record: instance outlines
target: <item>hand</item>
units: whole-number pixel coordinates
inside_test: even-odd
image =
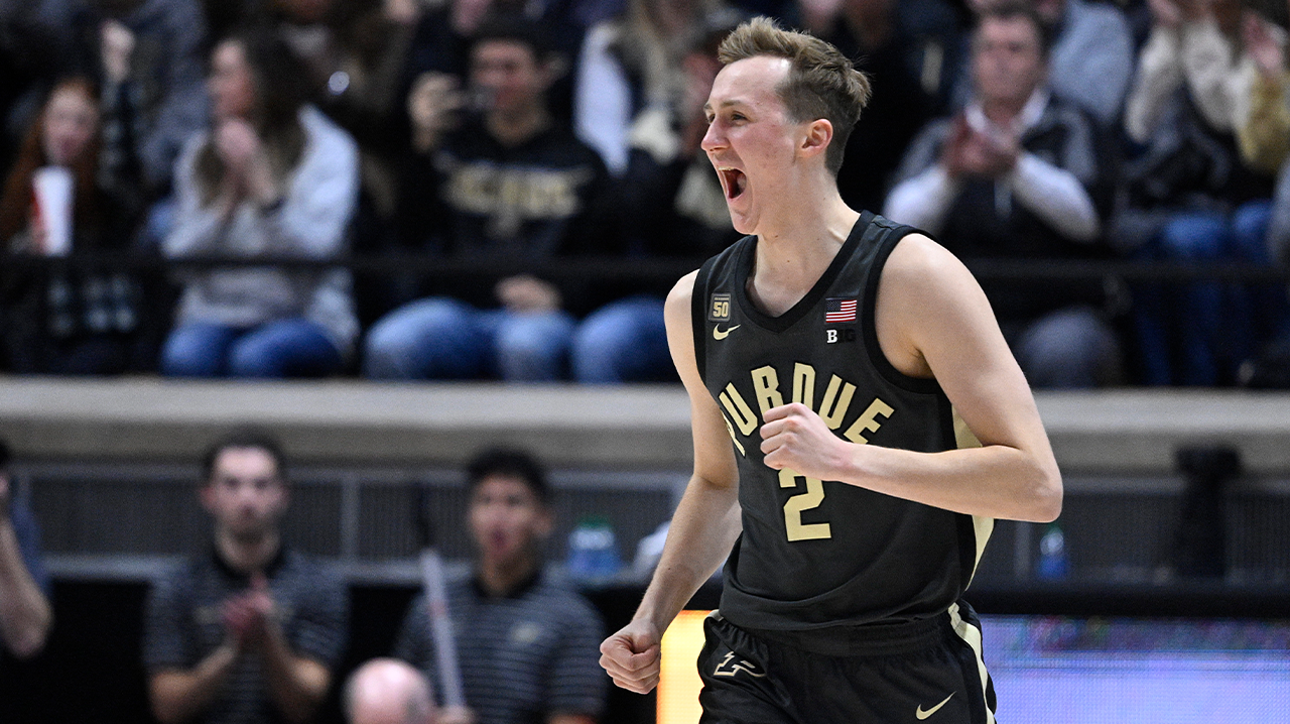
[[[601,654],[600,663],[618,687],[640,694],[646,694],[657,685],[659,678],[661,633],[647,621],[643,619],[633,621],[603,641],[600,647]]]
[[[1284,50],[1270,32],[1269,22],[1256,12],[1246,10],[1242,23],[1242,33],[1245,50],[1249,54],[1264,77],[1271,79],[1279,77],[1285,66]]]
[[[551,283],[529,275],[520,275],[501,280],[496,287],[496,295],[508,311],[518,313],[552,312],[560,309],[562,300],[559,290]]]
[[[950,179],[956,179],[969,173],[965,153],[971,133],[965,115],[959,114],[953,119],[950,133],[946,140],[942,149],[940,162]]]
[[[468,707],[462,706],[448,707],[440,709],[438,715],[435,719],[435,724],[476,724],[478,717],[474,711]]]
[[[253,127],[243,119],[231,118],[219,122],[215,130],[214,143],[216,152],[232,173],[244,177],[255,160],[263,155],[262,143]]]
[[[961,175],[978,176],[988,178],[998,178],[1010,172],[1015,165],[1020,152],[1020,143],[1015,139],[994,136],[967,128],[965,135],[959,143],[957,151],[957,172]]]
[[[251,586],[245,591],[226,600],[222,609],[227,633],[234,642],[238,651],[255,650],[260,648],[268,636],[273,634],[277,625],[276,606],[263,573],[257,572],[251,576]]]
[[[101,60],[106,77],[113,83],[123,82],[129,74],[131,57],[135,46],[135,35],[129,28],[117,20],[110,19],[103,22],[100,29]]]
[[[823,480],[834,480],[838,478],[837,472],[845,462],[847,443],[835,435],[815,412],[801,403],[792,403],[767,410],[760,432],[762,440],[760,448],[765,456],[764,463],[774,470],[790,469],[800,475]]]
[[[236,198],[247,195],[264,207],[278,200],[282,192],[275,180],[261,140],[253,127],[246,121],[234,118],[221,121],[216,129],[215,142],[217,152],[228,168],[228,179],[233,182],[238,191]]]
[[[414,82],[408,98],[408,111],[412,126],[414,148],[423,153],[436,146],[441,135],[455,126],[459,111],[466,105],[466,96],[457,77],[445,73],[427,72],[421,74]]]
[[[1011,172],[1015,166],[1021,151],[1020,141],[1016,136],[978,133],[973,135],[979,140],[981,157],[983,164],[982,171],[985,175],[996,178]]]

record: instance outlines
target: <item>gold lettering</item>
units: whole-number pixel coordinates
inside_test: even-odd
[[[876,419],[880,416],[888,419],[894,412],[894,408],[876,397],[866,410],[854,422],[843,435],[845,439],[858,444],[866,444],[869,440],[861,433],[865,431],[876,432],[882,424]]]
[[[728,416],[723,413],[722,416],[733,443],[736,448],[742,456],[746,457],[746,451],[744,447],[738,439],[733,426]]]
[[[804,405],[815,411],[814,397],[816,372],[814,368],[808,364],[797,362],[794,367],[793,384],[793,401]]]
[[[850,383],[845,383],[838,375],[833,375],[830,380],[819,411],[820,416],[831,430],[836,430],[841,426],[857,386]],[[841,393],[839,396],[839,388],[841,388]]]
[[[781,394],[778,390],[778,377],[774,368],[770,366],[765,366],[752,371],[752,381],[763,420],[766,413],[769,409],[783,405],[783,399]]]
[[[750,435],[757,427],[757,418],[732,383],[729,383],[719,396],[719,400],[743,435]]]
[[[831,526],[828,522],[807,524],[802,522],[801,515],[804,511],[816,508],[823,502],[825,494],[821,480],[799,475],[786,467],[779,472],[779,484],[781,488],[797,488],[797,479],[801,478],[806,484],[807,491],[793,496],[785,502],[784,511],[787,538],[789,542],[808,540],[819,540],[831,538]]]

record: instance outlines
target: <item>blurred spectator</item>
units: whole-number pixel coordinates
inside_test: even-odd
[[[241,431],[214,444],[205,456],[200,501],[215,522],[212,553],[175,566],[154,584],[147,603],[143,647],[153,714],[163,724],[179,722],[302,722],[310,720],[329,689],[333,671],[344,649],[349,604],[344,583],[332,570],[283,544],[279,524],[290,497],[282,453],[273,439],[257,433]]]
[[[214,49],[209,86],[214,109],[211,128],[189,140],[177,170],[178,223],[162,245],[168,257],[218,255],[253,258],[268,256],[323,260],[343,254],[358,192],[358,158],[354,140],[307,102],[303,71],[283,40],[264,30],[243,32],[219,43]],[[176,325],[163,349],[162,374],[177,376],[295,377],[327,375],[342,370],[358,330],[350,296],[350,277],[348,271],[262,267],[183,271],[184,288]]]
[[[544,46],[550,53],[552,79],[547,94],[548,110],[564,123],[571,117],[573,84],[570,64],[582,43],[582,26],[578,24],[581,3],[615,2],[620,0],[440,0],[430,3],[430,9],[421,15],[412,40],[405,72],[405,92],[425,73],[443,73],[454,76],[459,83],[468,76],[469,56],[476,33],[482,25],[497,17],[519,17],[541,25]]]
[[[599,157],[547,111],[545,92],[553,79],[554,63],[535,23],[508,17],[479,29],[471,53],[471,85],[463,91],[451,76],[430,73],[420,78],[408,101],[414,132],[414,154],[405,177],[402,223],[406,239],[418,241],[421,248],[477,259],[540,261],[568,251],[606,243],[601,226],[607,174]],[[472,378],[495,375],[508,380],[554,380],[563,376],[575,320],[565,306],[581,301],[567,293],[577,285],[558,286],[529,274],[502,279],[494,289],[502,308],[482,310],[492,301],[478,284],[461,284],[454,297],[437,296],[412,302],[388,314],[369,331],[364,350],[364,374],[379,379]]]
[[[28,659],[43,650],[52,621],[52,611],[49,599],[50,582],[42,562],[39,547],[39,528],[24,500],[17,498],[14,481],[9,470],[10,452],[7,444],[0,439],[0,672],[4,672],[3,661],[9,658]]]
[[[621,196],[619,212],[622,229],[630,253],[693,258],[698,263],[721,250],[740,237],[731,224],[723,190],[709,159],[699,146],[709,126],[704,109],[716,74],[721,67],[716,54],[719,43],[743,16],[733,11],[717,11],[706,16],[701,24],[687,32],[690,42],[681,62],[680,77],[685,92],[673,107],[658,107],[640,112],[633,130],[628,164],[619,185]]]
[[[1265,236],[1270,214],[1271,176],[1241,161],[1234,129],[1234,112],[1239,106],[1242,49],[1239,41],[1241,10],[1237,0],[1206,2],[1150,0],[1153,29],[1139,56],[1137,73],[1125,110],[1125,129],[1130,140],[1142,147],[1124,166],[1124,198],[1110,239],[1138,258],[1203,263],[1230,261],[1267,263]],[[1249,291],[1204,281],[1169,287],[1157,284],[1139,284],[1134,293],[1134,317],[1143,381],[1151,385],[1198,385],[1231,384],[1239,365],[1253,353],[1258,335],[1255,324],[1273,326],[1265,317],[1275,311],[1252,309]]]
[[[431,686],[423,674],[409,664],[396,659],[378,658],[367,662],[358,668],[348,679],[342,695],[346,721],[350,724],[440,724]]]
[[[620,17],[598,24],[587,33],[580,56],[575,95],[575,131],[581,139],[598,152],[612,173],[620,176],[626,168],[630,151],[633,147],[646,148],[658,155],[674,155],[675,140],[659,134],[657,115],[669,120],[684,100],[686,79],[682,63],[695,29],[704,23],[706,17],[720,7],[720,0],[630,0],[627,9]]]
[[[404,110],[402,77],[422,6],[413,0],[342,2],[338,0],[276,0],[276,27],[307,68],[310,87],[320,90],[319,108],[355,137],[361,151],[363,187],[382,220],[393,216],[395,197],[394,165],[407,151],[401,132],[407,127],[400,122]]]
[[[1238,89],[1233,104],[1234,125],[1242,157],[1250,167],[1262,173],[1276,174],[1290,153],[1290,71],[1286,66],[1286,31],[1255,12],[1246,10],[1242,23],[1242,36],[1245,53],[1239,65]]]
[[[1039,16],[1025,4],[1000,4],[983,11],[973,38],[971,62],[975,89],[973,100],[959,116],[934,122],[917,137],[902,166],[899,182],[887,200],[885,214],[896,221],[925,228],[962,259],[1070,259],[1096,254],[1102,227],[1097,202],[1106,183],[1093,120],[1080,108],[1050,93],[1045,83],[1046,34]],[[983,285],[1018,361],[1033,386],[1059,388],[1091,387],[1114,379],[1118,365],[1118,343],[1101,313],[1101,286],[1094,289],[1045,282],[1024,284],[987,283]]]
[[[185,140],[202,127],[207,108],[203,85],[203,57],[208,37],[197,0],[66,0],[78,10],[74,31],[84,50],[97,53],[83,62],[86,68],[93,67],[102,81],[104,124],[104,166],[117,176],[137,176],[142,179],[144,200],[151,202],[170,194],[176,159]],[[153,242],[163,233],[173,211],[168,208],[153,223]]]
[[[542,545],[554,526],[548,483],[541,465],[524,451],[496,449],[478,453],[467,466],[467,483],[469,491],[468,523],[475,554],[472,576],[447,582],[447,607],[452,621],[468,712],[444,712],[454,720],[486,724],[541,722],[545,724],[592,724],[604,709],[607,682],[598,666],[601,623],[595,610],[580,596],[553,583],[543,571]],[[424,595],[413,600],[397,639],[395,655],[427,672],[428,679],[436,680],[436,657]]]
[[[961,58],[965,35],[958,12],[944,0],[802,0],[798,3],[804,22],[814,33],[838,47],[848,57],[857,59],[855,66],[867,74],[874,92],[849,140],[837,183],[843,197],[853,208],[879,209],[902,157],[913,138],[929,121],[948,110],[952,85],[961,72]]]
[[[1054,94],[1076,103],[1091,113],[1104,128],[1111,128],[1120,119],[1133,70],[1133,34],[1126,16],[1117,4],[1100,0],[1028,0],[1043,19],[1053,37],[1049,59],[1048,83]],[[992,4],[1006,0],[968,0],[969,5],[978,13]],[[969,83],[966,77],[961,84],[961,90],[968,91]]]
[[[129,182],[115,178],[98,164],[101,129],[96,88],[86,78],[72,77],[57,83],[30,129],[0,198],[0,242],[15,261],[0,271],[0,315],[5,331],[0,355],[8,369],[19,373],[112,374],[149,365],[149,356],[141,335],[143,302],[140,284],[127,270],[61,258],[71,254],[121,252],[129,246],[132,224],[137,215]]]

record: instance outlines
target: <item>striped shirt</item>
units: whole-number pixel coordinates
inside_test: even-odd
[[[545,722],[550,713],[598,715],[603,711],[608,681],[598,663],[602,624],[596,611],[577,593],[552,585],[538,576],[520,586],[508,596],[489,597],[471,577],[461,577],[447,582],[447,597],[458,654],[466,704],[478,714],[480,724],[525,724]],[[425,671],[440,689],[424,594],[414,600],[404,620],[394,654]]]
[[[215,555],[178,565],[155,582],[147,601],[143,647],[144,664],[150,675],[167,670],[191,670],[223,642],[226,636],[220,608],[225,600],[247,589],[249,578],[232,570]],[[283,550],[265,572],[287,642],[295,655],[311,658],[334,670],[345,647],[349,608],[347,590],[341,578],[330,567],[294,551]],[[274,706],[257,656],[244,656],[218,695],[198,720],[210,724],[272,723],[285,721]]]

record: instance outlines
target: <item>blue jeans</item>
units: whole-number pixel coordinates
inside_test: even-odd
[[[1010,345],[1031,387],[1047,389],[1087,389],[1110,383],[1118,378],[1121,357],[1120,346],[1112,329],[1091,307],[1077,306],[1058,310],[1018,327],[1008,326]]]
[[[373,379],[472,379],[495,377],[515,381],[549,381],[563,378],[574,324],[573,319],[563,311],[528,313],[514,313],[504,310],[481,310],[452,298],[437,297],[414,301],[387,314],[370,329],[364,344],[363,375]]]
[[[161,373],[166,376],[189,377],[231,377],[254,378],[319,377],[339,372],[343,366],[342,354],[326,335],[320,325],[302,318],[294,318],[270,322],[247,329],[202,322],[185,324],[172,330],[163,347],[161,358]]]
[[[589,315],[578,327],[573,339],[572,364],[574,379],[579,382],[603,384],[664,381],[674,377],[668,346],[662,299],[641,295],[609,303]]]
[[[1135,286],[1133,320],[1141,359],[1143,382],[1150,385],[1210,386],[1232,380],[1240,363],[1254,354],[1262,339],[1267,339],[1285,324],[1286,312],[1282,292],[1207,280],[1182,284],[1145,283]],[[1182,212],[1174,216],[1157,236],[1136,254],[1139,258],[1202,263],[1239,262],[1270,265],[1264,239],[1272,211],[1269,200],[1247,202],[1230,215],[1206,211]]]

